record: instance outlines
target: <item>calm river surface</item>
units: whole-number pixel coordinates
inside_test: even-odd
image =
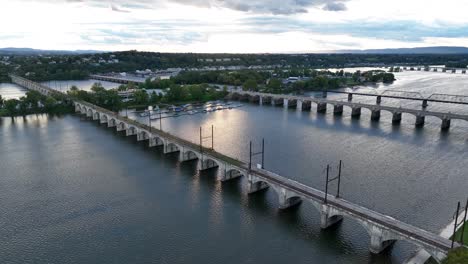
[[[176,155],[163,155],[161,149],[148,149],[145,145],[96,123],[74,115],[60,116],[33,115],[25,117],[0,119],[0,237],[0,263],[289,263],[401,263],[417,248],[405,242],[397,242],[391,250],[379,256],[368,253],[369,237],[364,229],[351,219],[345,219],[338,227],[324,231],[320,230],[318,212],[307,202],[292,210],[278,212],[276,195],[272,190],[248,196],[244,179],[221,184],[214,179],[214,172],[197,173],[195,162],[178,164]],[[263,136],[266,142],[265,168],[320,189],[324,188],[324,169],[328,163],[335,168],[340,158],[344,163],[341,195],[346,199],[436,233],[450,221],[457,201],[466,199],[468,181],[465,169],[468,165],[468,124],[456,121],[448,133],[439,132],[440,120],[428,118],[425,128],[414,129],[414,117],[404,116],[401,126],[392,126],[390,113],[383,113],[380,122],[370,122],[370,113],[364,110],[360,119],[352,119],[348,108],[341,118],[330,114],[316,114],[315,110],[304,112],[278,107],[245,104],[242,108],[163,120],[163,129],[196,142],[200,125],[209,134],[210,125],[215,125],[215,150],[248,161],[248,142],[252,139],[257,148]],[[389,89],[415,91],[428,95],[434,93],[455,93],[468,95],[468,76],[437,73],[406,72],[397,74],[398,80],[394,85],[372,88],[379,90]],[[383,104],[419,108],[419,104],[384,100]],[[468,113],[468,107],[451,106],[450,111]],[[432,104],[429,109],[442,109],[446,106]],[[373,99],[355,97],[356,101],[364,102]]]

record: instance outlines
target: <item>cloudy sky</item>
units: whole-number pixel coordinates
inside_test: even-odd
[[[0,26],[0,47],[29,47],[43,49],[141,50],[171,52],[233,52],[238,53],[265,52],[316,52],[340,49],[356,49],[436,46],[468,46],[468,0],[196,0],[12,0],[1,0]]]

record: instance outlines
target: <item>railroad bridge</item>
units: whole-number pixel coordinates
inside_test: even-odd
[[[357,103],[352,101],[353,92],[348,94],[348,101],[344,101],[332,100],[324,98],[317,98],[301,96],[261,93],[257,92],[237,91],[229,94],[229,97],[234,100],[238,99],[251,100],[248,98],[258,98],[254,100],[260,104],[264,103],[276,105],[285,105],[291,108],[298,108],[304,110],[310,110],[312,103],[316,104],[317,113],[326,113],[328,105],[333,107],[333,113],[340,116],[344,111],[344,107],[351,108],[351,116],[356,117],[360,117],[362,109],[368,109],[371,113],[371,120],[379,120],[383,110],[392,113],[392,122],[396,124],[401,122],[403,114],[409,114],[415,116],[415,126],[424,126],[426,117],[430,116],[439,118],[441,121],[441,130],[448,130],[451,125],[451,120],[461,120],[468,121],[468,115],[451,113],[449,112],[425,111],[424,107],[427,106],[428,101],[443,102],[447,101],[432,99],[420,99],[423,103],[423,108],[419,110],[415,109],[398,107],[386,106],[380,104],[382,97],[401,98],[397,96],[383,95],[376,95],[376,104]]]
[[[266,170],[257,168],[251,169],[243,162],[220,153],[214,150],[201,147],[196,144],[178,137],[119,115],[119,114],[86,102],[73,100],[75,111],[110,128],[120,131],[127,136],[135,137],[137,141],[145,142],[150,147],[161,146],[164,154],[177,153],[181,163],[191,160],[198,160],[198,170],[217,169],[217,176],[219,180],[226,181],[245,176],[247,180],[249,194],[264,190],[270,187],[278,196],[278,207],[283,210],[298,205],[302,202],[310,202],[319,213],[321,220],[321,228],[325,229],[337,224],[345,218],[357,221],[370,236],[370,243],[369,250],[376,254],[380,253],[396,241],[401,240],[407,241],[427,251],[437,262],[441,262],[446,256],[451,247],[451,241],[438,235],[353,203],[344,199],[328,195],[325,200],[325,193],[319,190]],[[36,90],[48,93],[54,90],[43,86],[18,76],[11,75],[13,82],[28,89]],[[459,243],[454,246],[459,247]]]

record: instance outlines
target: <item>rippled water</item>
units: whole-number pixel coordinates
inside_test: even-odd
[[[318,212],[306,202],[296,209],[282,212],[277,210],[277,196],[271,191],[248,196],[245,191],[245,179],[221,184],[214,180],[214,172],[197,174],[194,163],[178,163],[175,155],[164,156],[159,149],[148,149],[142,144],[95,123],[76,116],[50,117],[44,115],[12,119],[0,118],[0,199],[2,203],[0,218],[0,232],[1,238],[0,263],[285,263],[400,263],[416,248],[407,243],[398,241],[390,251],[376,257],[367,251],[369,238],[364,229],[349,218],[332,230],[320,231]],[[266,140],[266,168],[320,189],[324,187],[324,168],[328,162],[335,167],[341,158],[344,163],[342,194],[344,198],[428,230],[436,232],[448,223],[453,213],[456,201],[465,199],[468,182],[464,169],[468,164],[466,123],[459,122],[448,132],[440,132],[440,122],[429,118],[425,128],[415,129],[411,116],[404,116],[401,126],[392,126],[390,114],[383,113],[380,122],[370,122],[370,113],[364,110],[360,119],[352,119],[348,108],[341,117],[332,115],[330,108],[326,115],[276,107],[245,104],[242,108],[163,120],[163,129],[196,142],[200,125],[208,135],[211,124],[215,125],[215,149],[247,161],[249,140],[253,140],[257,148],[262,137]],[[428,93],[444,91],[467,94],[467,77],[438,73],[407,73],[398,74],[398,81],[393,85],[376,89],[407,89]],[[372,99],[355,97],[356,101]],[[453,110],[465,111],[465,106]],[[383,103],[397,104],[384,99]]]

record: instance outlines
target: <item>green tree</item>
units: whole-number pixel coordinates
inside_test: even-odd
[[[258,87],[257,83],[255,79],[248,79],[248,80],[244,82],[243,86],[243,90],[246,91],[258,91]]]
[[[4,104],[4,100],[5,101],[0,94],[0,108],[3,108]]]
[[[269,84],[268,82],[267,88],[273,92],[279,92],[281,89],[282,84],[280,80],[276,78],[272,78],[271,80],[270,78]]]
[[[6,110],[7,110],[9,115],[16,115],[18,112],[17,107],[18,109],[19,101],[15,99],[11,99],[6,101],[5,100],[4,106]]]
[[[147,92],[145,91],[147,90],[138,90],[134,92],[133,97],[134,103],[138,105],[144,105],[148,104],[149,100],[149,97]]]

